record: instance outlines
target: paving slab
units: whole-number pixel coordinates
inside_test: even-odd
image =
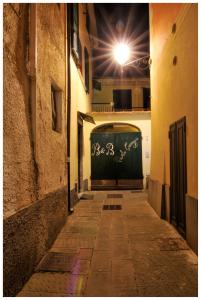
[[[196,297],[198,292],[198,260],[185,241],[169,223],[159,218],[147,201],[147,194],[143,192],[117,191],[99,191],[87,192],[88,196],[92,195],[91,200],[83,199],[75,206],[73,215],[68,216],[66,223],[61,231],[52,247],[41,261],[34,273],[17,296],[24,297],[67,297],[71,296],[116,297],[186,297]],[[103,210],[102,205],[122,205],[122,210]],[[123,198],[117,198],[120,193]]]

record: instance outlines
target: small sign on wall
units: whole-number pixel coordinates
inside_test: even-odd
[[[145,158],[147,158],[148,160],[149,156],[149,152],[147,150],[145,153]]]

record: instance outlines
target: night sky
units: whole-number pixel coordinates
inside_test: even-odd
[[[118,64],[114,62],[112,54],[112,48],[118,41],[127,40],[132,50],[132,55],[129,61],[149,55],[149,11],[148,4],[128,3],[94,3],[97,22],[99,45],[98,49],[94,50],[95,72],[95,77],[122,77],[121,67]],[[132,65],[124,67],[123,77],[140,77],[149,76],[149,69],[144,70],[132,64]]]

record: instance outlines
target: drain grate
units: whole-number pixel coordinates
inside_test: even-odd
[[[121,210],[122,208],[122,206],[120,205],[103,205],[103,210]]]
[[[94,195],[84,194],[83,194],[80,199],[83,200],[93,200],[94,199]]]
[[[158,244],[161,251],[173,251],[184,250],[188,250],[189,248],[184,240],[180,238],[162,238],[158,240]]]
[[[123,195],[121,194],[107,194],[107,198],[123,198]]]
[[[55,252],[49,252],[41,261],[38,266],[37,265],[36,271],[44,271],[63,272],[70,272],[75,264],[76,263],[75,258],[75,254],[70,254]]]

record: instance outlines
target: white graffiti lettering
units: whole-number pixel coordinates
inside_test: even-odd
[[[92,144],[92,149],[91,156],[97,156],[104,155],[104,154],[108,156],[113,156],[115,155],[115,151],[114,146],[111,142],[107,143],[105,147],[104,146],[102,147],[99,143],[95,142],[97,143]],[[124,145],[124,149],[119,150],[120,154],[120,156],[118,162],[122,162],[126,155],[126,153],[132,149],[136,149],[138,146],[138,144],[139,138],[137,138],[133,140],[128,144],[128,142],[125,142]]]
[[[111,143],[107,143],[105,148],[103,147],[98,143],[94,143],[93,145],[92,143],[92,150],[91,154],[92,158],[94,156],[100,156],[102,154],[106,154],[108,157],[108,155],[113,156],[114,154],[114,145]]]
[[[126,141],[124,145],[125,150],[120,150],[120,155],[119,162],[122,162],[124,158],[126,155],[127,151],[129,151],[132,149],[130,148],[136,149],[138,146],[138,142],[139,138],[136,138],[136,139],[132,141],[128,144]]]
[[[112,143],[107,143],[106,147],[107,149],[106,155],[109,155],[114,156],[114,147]]]

